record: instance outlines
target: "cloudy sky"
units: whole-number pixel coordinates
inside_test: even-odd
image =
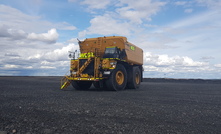
[[[82,40],[86,38],[94,37],[118,35],[127,37],[130,42],[144,49],[144,76],[150,78],[192,78],[215,79],[221,79],[221,10],[221,0],[0,0],[0,75],[11,75],[15,76],[19,75],[32,76],[53,76],[64,75],[69,69],[69,64],[68,51],[73,51],[78,48],[77,38]]]

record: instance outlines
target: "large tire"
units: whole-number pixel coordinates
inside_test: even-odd
[[[116,91],[124,89],[126,87],[127,79],[127,75],[126,70],[124,66],[120,64],[117,65],[117,66],[112,72],[109,77],[105,82],[106,86],[109,90],[113,90]]]
[[[86,90],[90,88],[92,84],[92,82],[90,81],[73,81],[71,82],[73,87],[78,90]]]
[[[132,89],[138,89],[140,85],[141,79],[141,72],[139,68],[140,67],[134,67],[130,69],[129,69],[128,73],[128,77],[127,88]]]

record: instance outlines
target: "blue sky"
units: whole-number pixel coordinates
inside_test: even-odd
[[[110,36],[115,35],[126,36],[130,42],[140,47],[144,50],[144,76],[148,78],[160,78],[164,77],[171,78],[192,78],[215,79],[221,79],[221,44],[221,29],[221,0],[131,0],[37,0],[0,0],[0,7],[0,75],[10,75],[15,76],[19,75],[32,76],[55,76],[64,75],[69,69],[69,64],[68,51],[72,51],[78,49],[77,38],[82,40],[86,38],[104,36]]]

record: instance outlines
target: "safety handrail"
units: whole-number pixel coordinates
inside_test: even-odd
[[[71,82],[70,82],[68,78],[68,75],[69,69],[61,80],[61,85],[60,89],[63,89],[69,86]]]

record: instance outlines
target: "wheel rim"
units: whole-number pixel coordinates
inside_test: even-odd
[[[124,81],[124,75],[122,71],[118,71],[116,74],[116,81],[118,85],[122,85]]]
[[[136,73],[135,78],[136,85],[137,84],[141,83],[140,82],[140,77],[138,73]]]

